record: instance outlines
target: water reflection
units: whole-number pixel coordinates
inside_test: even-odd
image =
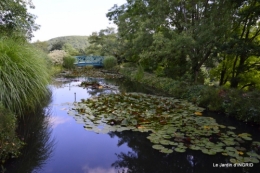
[[[216,173],[242,173],[257,172],[260,168],[258,164],[254,164],[253,168],[244,167],[237,168],[231,167],[227,168],[221,167],[214,167],[213,164],[226,163],[230,163],[229,158],[218,154],[214,156],[210,156],[206,155],[199,151],[195,151],[189,150],[184,153],[179,153],[175,152],[170,154],[164,154],[152,148],[152,145],[148,139],[147,140],[148,133],[144,133],[128,131],[121,132],[112,132],[108,134],[112,137],[117,137],[121,140],[118,141],[118,146],[125,144],[133,150],[126,153],[126,152],[117,153],[117,160],[111,165],[117,169],[124,168],[128,168],[128,173],[174,173],[178,172],[183,173],[209,173],[207,172]]]
[[[16,159],[14,159],[7,163],[6,167],[7,173],[24,173],[37,172],[44,164],[47,159],[51,157],[52,152],[54,149],[54,139],[51,139],[51,131],[49,125],[48,119],[50,114],[50,109],[44,109],[42,104],[34,113],[29,113],[24,117],[19,119],[18,132],[20,138],[23,139],[26,144],[23,148],[21,152],[22,153],[20,157]],[[51,97],[48,97],[49,100],[45,101],[49,103]]]
[[[239,173],[256,172],[260,170],[259,164],[255,164],[253,168],[218,168],[213,166],[213,163],[229,163],[229,158],[220,154],[213,156],[204,155],[201,151],[195,151],[189,150],[184,153],[180,153],[164,154],[152,148],[152,143],[147,139],[148,133],[132,132],[134,131],[112,132],[108,134],[97,134],[93,132],[86,131],[81,124],[77,124],[75,120],[67,114],[68,107],[74,102],[74,93],[76,93],[76,102],[94,96],[116,92],[141,92],[149,94],[165,95],[149,87],[121,79],[117,80],[110,79],[110,80],[87,78],[77,78],[75,79],[58,79],[58,83],[49,87],[53,90],[51,116],[45,116],[51,113],[41,108],[34,116],[27,116],[20,121],[22,125],[18,131],[27,143],[23,151],[23,155],[18,159],[9,164],[7,173],[33,172],[42,173],[70,173],[74,172],[91,173],[171,173],[209,173],[229,173],[234,172]],[[95,80],[105,85],[115,85],[114,89],[90,89],[79,87],[81,81],[90,81]],[[254,137],[259,135],[259,131],[253,133],[255,129],[251,130],[245,127],[244,122],[240,127],[238,122],[222,122],[217,119],[218,123],[223,124],[227,124],[238,127],[236,133],[245,132],[252,133],[254,139],[260,141]],[[55,136],[55,151],[53,147],[54,143],[50,136]],[[219,116],[213,118],[221,118],[222,121],[227,121],[227,119]],[[50,127],[53,130],[51,135]],[[47,159],[52,155],[51,159]],[[47,160],[47,164],[43,164]]]

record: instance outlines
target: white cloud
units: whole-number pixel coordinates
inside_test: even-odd
[[[83,165],[82,171],[83,169],[83,173],[118,173],[118,170],[117,170],[113,168],[103,168],[101,167],[91,168],[87,165],[85,165],[84,167]],[[125,170],[123,171],[127,172],[127,168],[126,168],[122,169],[121,169],[120,173],[122,170]]]

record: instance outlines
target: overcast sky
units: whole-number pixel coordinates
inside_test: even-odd
[[[36,23],[41,25],[40,30],[33,33],[35,37],[31,40],[34,41],[38,40],[43,41],[48,40],[52,38],[61,36],[82,35],[89,35],[93,32],[101,30],[106,28],[109,26],[115,26],[106,18],[106,14],[111,7],[115,4],[120,5],[126,3],[126,0],[33,0],[33,4],[35,5],[35,9],[29,9],[30,13],[37,15]]]

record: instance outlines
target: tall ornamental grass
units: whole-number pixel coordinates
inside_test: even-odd
[[[37,105],[41,104],[41,100],[48,92],[47,85],[49,81],[49,77],[47,61],[47,57],[44,53],[39,50],[35,49],[33,46],[26,42],[17,40],[14,40],[10,38],[0,38],[0,102],[2,102],[5,107],[16,113],[21,114],[25,110],[29,109],[33,110]]]

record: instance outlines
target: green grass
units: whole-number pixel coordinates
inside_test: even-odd
[[[47,85],[49,81],[50,77],[48,64],[47,60],[47,56],[42,52],[34,48],[33,46],[26,42],[10,39],[12,38],[0,38],[0,100],[6,108],[16,113],[21,115],[25,109],[34,109],[37,105],[41,104],[41,98],[45,96],[48,92]]]

